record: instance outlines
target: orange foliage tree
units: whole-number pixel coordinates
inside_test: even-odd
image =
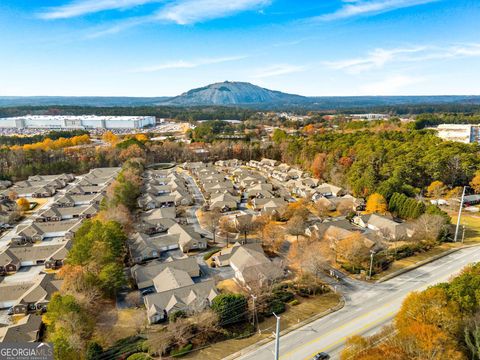
[[[388,208],[387,203],[385,199],[381,194],[377,193],[374,193],[368,197],[366,204],[366,211],[370,213],[377,213],[384,214],[387,212]]]
[[[18,208],[22,211],[28,211],[30,208],[30,204],[28,200],[22,197],[17,200],[17,204]]]
[[[480,170],[479,170],[475,172],[475,176],[473,178],[470,183],[470,186],[474,189],[475,193],[480,193]]]
[[[314,177],[318,179],[321,179],[325,171],[326,165],[326,159],[327,155],[323,153],[317,153],[312,163],[311,167],[311,171]]]

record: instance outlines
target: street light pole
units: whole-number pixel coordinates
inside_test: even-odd
[[[276,318],[276,324],[275,343],[275,355],[274,359],[277,360],[279,360],[279,349],[280,331],[280,317],[273,313],[273,314]]]
[[[456,230],[455,231],[454,242],[457,242],[459,229],[460,225],[461,216],[464,200],[466,188],[466,186],[464,186],[463,189],[460,206],[458,215],[457,220]]]
[[[373,259],[374,257],[375,251],[371,250],[370,253],[370,257],[371,257],[369,273],[369,278],[371,278],[372,274],[373,263]]]

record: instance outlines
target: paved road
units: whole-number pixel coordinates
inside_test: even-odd
[[[345,294],[346,304],[344,308],[301,328],[281,337],[280,344],[280,359],[298,360],[309,359],[315,354],[321,351],[329,352],[333,359],[338,359],[346,339],[354,335],[369,335],[375,333],[384,325],[389,323],[399,309],[403,300],[410,292],[422,290],[437,283],[447,281],[451,276],[456,274],[466,265],[473,262],[480,261],[480,247],[474,247],[461,250],[397,277],[381,284],[366,284],[355,281],[349,280],[339,289]],[[244,360],[249,359],[261,360],[273,359],[273,341],[250,353],[239,358]]]

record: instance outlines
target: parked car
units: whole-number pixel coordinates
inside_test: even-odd
[[[145,296],[149,294],[151,294],[155,292],[155,290],[151,288],[147,289],[146,289],[142,291],[141,290],[141,295],[144,296]]]
[[[330,359],[330,355],[324,352],[319,352],[321,353],[317,353],[312,359],[313,360],[326,360]]]

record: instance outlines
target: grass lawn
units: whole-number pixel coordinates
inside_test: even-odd
[[[480,214],[476,214],[462,213],[461,224],[466,226],[465,233],[465,239],[464,243],[468,245],[474,244],[476,243],[480,243]],[[462,236],[462,229],[460,229],[459,235],[460,240]],[[456,217],[452,218],[452,223],[456,223]]]
[[[424,252],[402,259],[396,261],[392,263],[390,267],[386,270],[380,273],[373,276],[373,279],[376,280],[400,270],[414,265],[422,261],[424,261],[430,258],[452,249],[461,247],[461,244],[448,243],[444,243],[440,245],[433,248],[428,251]]]
[[[426,252],[417,254],[413,256],[395,261],[388,270],[374,276],[373,278],[376,279],[386,276],[397,271],[408,267],[452,249],[461,247],[465,245],[471,245],[480,244],[480,215],[476,214],[462,213],[461,224],[465,226],[465,236],[463,245],[461,242],[455,243],[444,243]],[[451,212],[452,220],[452,224],[456,224],[457,215]],[[463,233],[460,227],[458,240],[461,241]]]
[[[261,335],[257,333],[247,338],[239,339],[233,339],[220,342],[198,351],[194,351],[190,354],[184,357],[188,359],[209,359],[218,360],[223,358],[255,343],[263,339],[270,337],[275,329],[276,320],[273,316],[260,323],[260,327],[263,331]],[[285,329],[309,318],[315,315],[326,311],[334,307],[339,303],[339,299],[337,295],[332,293],[322,295],[311,298],[298,298],[301,304],[294,306],[288,306],[288,310],[281,315],[281,330]]]

